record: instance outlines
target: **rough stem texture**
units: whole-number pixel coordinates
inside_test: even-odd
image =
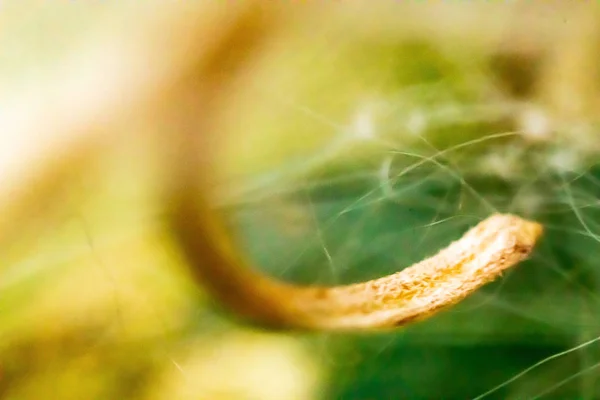
[[[500,276],[502,272],[528,257],[542,232],[542,225],[508,214],[494,214],[466,232],[463,237],[435,255],[397,273],[374,280],[350,285],[329,287],[311,286],[298,286],[274,280],[257,272],[245,263],[214,211],[195,200],[193,194],[184,190],[177,204],[172,222],[177,237],[198,279],[220,302],[237,314],[269,327],[317,330],[354,330],[392,328],[427,318],[444,308],[455,304],[484,285]]]

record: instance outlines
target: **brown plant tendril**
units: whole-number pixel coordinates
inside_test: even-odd
[[[397,327],[430,317],[439,311],[460,301],[484,285],[500,276],[502,272],[528,257],[543,230],[540,224],[509,214],[494,214],[467,231],[462,237],[435,255],[397,273],[370,281],[348,285],[328,287],[314,286],[300,286],[278,281],[260,273],[248,266],[216,212],[208,206],[208,202],[197,200],[197,185],[189,184],[181,188],[174,205],[172,222],[176,236],[197,278],[212,295],[236,314],[267,327],[316,330],[362,330]]]
[[[265,24],[245,23],[237,26],[223,42],[241,45],[223,45],[224,51],[214,53],[202,70],[203,97],[186,111],[186,106],[177,109],[189,114],[179,121],[197,120],[197,124],[186,123],[173,129],[180,134],[174,159],[175,170],[169,208],[171,229],[197,281],[218,300],[237,315],[266,327],[313,330],[366,330],[398,327],[429,317],[447,307],[457,303],[484,285],[500,276],[502,272],[528,257],[543,230],[540,224],[509,214],[494,214],[466,232],[463,237],[435,255],[397,273],[367,282],[331,287],[295,285],[279,281],[260,273],[248,265],[218,212],[211,207],[208,194],[219,169],[219,137],[222,114],[236,89],[236,78],[244,77],[244,67],[265,41]],[[198,120],[198,112],[204,117]]]
[[[528,257],[543,230],[540,224],[507,214],[494,214],[466,232],[463,237],[435,255],[395,274],[366,282],[333,287],[301,286],[279,281],[260,273],[248,265],[218,212],[211,207],[209,195],[223,159],[219,157],[223,118],[237,87],[246,77],[253,59],[268,47],[269,33],[283,25],[277,13],[267,14],[262,10],[251,9],[223,38],[217,50],[207,56],[200,67],[199,85],[189,85],[191,104],[178,103],[173,130],[176,134],[169,206],[169,220],[176,242],[180,246],[196,280],[224,305],[238,315],[266,327],[314,330],[365,330],[397,327],[430,317],[437,312],[460,301],[484,285],[500,276],[502,272]]]

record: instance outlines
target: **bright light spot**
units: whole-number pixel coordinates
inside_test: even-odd
[[[369,140],[375,138],[375,129],[371,113],[364,110],[356,115],[353,126],[353,131],[356,137],[363,140]]]
[[[548,141],[552,139],[551,123],[547,114],[542,110],[538,108],[530,108],[525,110],[520,117],[519,125],[525,139],[536,142],[543,141]]]
[[[547,161],[548,166],[555,171],[563,173],[568,172],[575,171],[579,169],[580,165],[579,156],[576,152],[571,149],[562,149],[549,154]]]
[[[408,131],[414,135],[421,135],[426,128],[427,122],[424,113],[420,111],[414,111],[409,117],[406,124]]]

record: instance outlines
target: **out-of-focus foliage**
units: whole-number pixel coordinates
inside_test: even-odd
[[[242,248],[260,269],[280,278],[307,284],[349,283],[391,273],[437,251],[491,211],[514,212],[543,222],[548,230],[534,257],[455,308],[422,323],[394,332],[357,335],[270,333],[241,325],[213,304],[191,282],[163,223],[160,183],[164,181],[158,137],[168,138],[173,127],[158,118],[127,121],[114,130],[148,132],[148,141],[116,141],[73,180],[61,206],[50,209],[32,229],[22,230],[0,254],[0,398],[13,399],[362,399],[461,399],[477,397],[537,362],[599,335],[600,287],[598,225],[599,156],[597,55],[600,20],[595,6],[476,5],[380,5],[369,7],[349,2],[344,6],[305,7],[250,65],[225,113],[223,163],[215,204],[228,214]],[[548,392],[547,398],[598,399],[598,345],[594,344],[546,363],[485,398],[524,399]],[[44,58],[31,25],[37,16],[50,26],[73,27],[82,15],[63,6],[36,8],[28,21],[4,29],[15,36],[23,29],[23,58],[6,60],[5,68],[17,82],[36,68],[44,72]],[[118,5],[85,17],[110,31],[111,18],[124,18]],[[14,15],[26,11],[11,5]]]

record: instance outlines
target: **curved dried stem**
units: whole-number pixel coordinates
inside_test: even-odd
[[[197,278],[218,300],[239,315],[269,327],[326,330],[343,330],[385,328],[400,326],[429,317],[442,309],[458,302],[527,257],[542,233],[541,225],[512,215],[494,214],[465,233],[463,237],[435,255],[395,274],[370,281],[344,286],[325,287],[313,286],[303,287],[280,282],[258,273],[246,264],[215,212],[204,203],[197,200],[193,184],[180,192],[175,204],[172,223],[177,237]]]
[[[511,215],[494,214],[470,230],[459,240],[434,256],[392,275],[371,281],[346,286],[326,287],[303,287],[277,281],[259,273],[248,265],[215,210],[211,209],[208,197],[210,181],[214,180],[218,163],[217,150],[214,146],[219,134],[219,111],[227,108],[228,95],[235,91],[235,80],[243,73],[243,68],[261,49],[268,34],[277,24],[265,24],[264,14],[249,14],[249,23],[241,24],[242,29],[232,31],[228,40],[244,46],[228,46],[223,53],[215,53],[202,72],[203,97],[186,112],[202,110],[203,117],[196,126],[185,125],[176,130],[180,135],[175,159],[174,187],[172,191],[170,221],[175,235],[197,280],[234,313],[265,326],[280,328],[331,330],[368,329],[394,327],[426,318],[464,298],[528,256],[542,232],[542,225]],[[182,121],[199,120],[183,116]],[[227,66],[227,74],[223,74],[223,65]]]

